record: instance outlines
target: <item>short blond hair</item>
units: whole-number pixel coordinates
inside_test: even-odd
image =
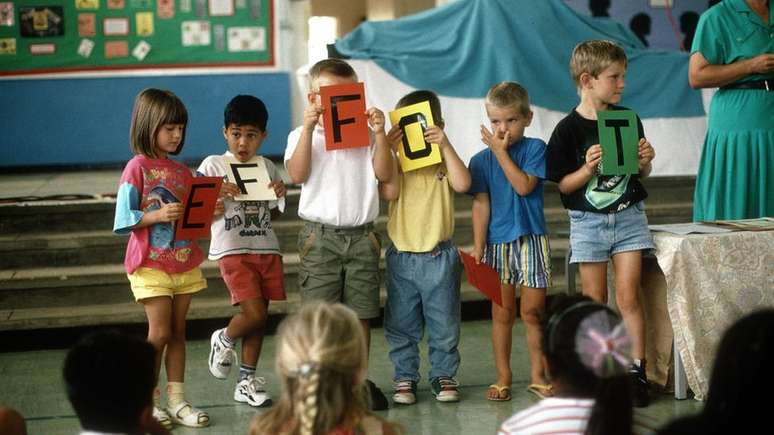
[[[317,92],[319,90],[317,86],[316,81],[324,72],[342,78],[352,78],[357,79],[357,75],[354,69],[346,61],[339,59],[332,58],[319,61],[312,66],[308,73],[310,90]]]
[[[485,99],[486,104],[495,106],[501,108],[514,107],[520,113],[525,116],[531,113],[528,93],[526,89],[518,83],[510,81],[503,81],[493,86],[488,92]]]
[[[583,73],[587,73],[596,78],[604,70],[612,64],[618,62],[627,65],[627,57],[622,47],[614,42],[607,40],[589,40],[580,43],[574,47],[570,60],[569,69],[573,80],[576,84],[576,86],[580,86],[580,77]]]

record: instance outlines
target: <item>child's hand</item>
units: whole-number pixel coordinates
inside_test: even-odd
[[[322,113],[323,113],[323,109],[320,105],[316,104],[310,104],[305,107],[303,118],[303,127],[307,129],[313,129],[318,122]]]
[[[602,148],[600,144],[595,144],[588,148],[586,152],[585,158],[585,162],[584,166],[588,172],[592,175],[596,173],[599,164],[601,160],[602,154]]]
[[[655,157],[655,152],[653,148],[649,142],[645,138],[641,138],[638,147],[638,151],[639,169],[642,170],[648,166]]]
[[[397,125],[393,125],[387,135],[388,144],[393,152],[397,152],[398,148],[402,142],[403,138],[403,133],[401,128]]]
[[[438,144],[441,150],[445,149],[447,147],[451,146],[445,133],[439,126],[434,125],[429,127],[425,130],[424,137],[425,141],[429,143],[434,143]]]
[[[268,187],[273,188],[274,192],[278,199],[279,198],[284,197],[286,194],[286,187],[283,182],[284,181],[278,180],[277,181],[273,181],[269,183]]]
[[[229,182],[223,182],[219,195],[220,199],[226,197],[232,198],[241,194],[242,193],[237,185]]]
[[[507,148],[510,142],[510,132],[506,131],[502,138],[497,135],[492,133],[483,125],[480,126],[481,132],[482,142],[490,148],[494,153],[500,152],[504,152]]]
[[[380,110],[374,107],[370,107],[366,112],[367,117],[368,116],[369,123],[373,131],[377,134],[385,134],[385,120],[384,113]]]
[[[471,255],[475,261],[475,264],[480,264],[483,256],[483,248],[480,248],[474,247],[472,251],[471,250]]]
[[[219,216],[225,213],[225,206],[224,202],[222,198],[217,198],[213,214],[215,216]]]
[[[183,214],[184,208],[183,203],[170,203],[163,205],[160,209],[156,210],[158,222],[172,222],[176,220]]]

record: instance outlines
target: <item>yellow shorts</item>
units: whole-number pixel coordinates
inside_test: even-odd
[[[140,267],[131,274],[127,274],[135,300],[138,301],[148,298],[162,296],[174,297],[175,295],[190,294],[198,292],[207,286],[206,281],[199,267],[197,267],[187,272],[170,274],[161,270],[145,267]]]

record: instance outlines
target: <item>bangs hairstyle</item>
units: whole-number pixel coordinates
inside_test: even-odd
[[[168,154],[177,155],[182,149],[184,144],[188,115],[187,111],[181,100],[170,91],[150,88],[142,91],[135,100],[130,127],[130,148],[135,154],[139,154],[154,158],[158,157],[156,150],[156,137],[159,130],[164,124],[182,124],[184,127],[180,143],[176,150]]]
[[[529,115],[530,111],[529,97],[526,89],[518,83],[510,81],[503,81],[493,86],[488,92],[486,96],[486,104],[501,108],[505,108],[514,107],[520,113],[525,116]]]
[[[573,50],[570,61],[569,67],[572,78],[578,87],[580,84],[580,77],[583,73],[587,73],[596,78],[602,71],[613,63],[619,62],[627,66],[627,58],[623,48],[614,42],[607,40],[589,40],[578,44]]]
[[[439,98],[435,93],[429,90],[416,90],[402,97],[396,104],[396,109],[419,103],[428,100],[433,120],[435,124],[443,124],[443,120]]]
[[[357,75],[353,68],[346,62],[340,59],[324,59],[314,64],[309,71],[310,89],[314,92],[320,91],[316,81],[324,72],[338,77],[347,78],[357,78]]]
[[[227,105],[224,111],[224,127],[227,128],[233,124],[237,126],[251,125],[257,127],[261,132],[265,132],[268,119],[268,111],[263,101],[256,97],[249,95],[238,95],[231,100]]]

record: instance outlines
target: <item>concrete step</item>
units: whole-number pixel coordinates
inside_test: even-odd
[[[40,307],[61,307],[85,305],[93,303],[105,304],[120,303],[133,301],[123,265],[117,263],[106,265],[78,266],[23,269],[9,270],[0,272],[0,310],[25,309]],[[229,294],[221,278],[217,263],[213,261],[205,261],[201,266],[203,274],[208,280],[208,287],[199,294],[217,296]],[[297,252],[283,255],[283,267],[286,293],[294,293],[298,292],[297,277],[299,261]],[[558,239],[552,243],[552,269],[555,274],[563,274],[567,240]],[[385,269],[384,251],[380,260],[380,267],[383,274]],[[463,250],[470,251],[472,246],[462,246]]]
[[[0,204],[0,234],[78,231],[111,230],[115,208],[115,201],[114,197],[97,195],[90,199],[41,201],[16,204]],[[692,201],[695,177],[687,176],[678,177],[656,177],[644,179],[644,184],[649,194],[648,204],[667,203],[684,203]],[[544,190],[544,202],[546,208],[561,207],[560,199],[556,184],[546,182]],[[300,191],[297,186],[289,186],[287,201],[286,217],[297,217],[298,201]],[[471,196],[463,194],[456,194],[456,210],[470,210]],[[386,213],[387,204],[383,200],[380,207],[382,215]]]
[[[64,266],[81,266],[119,263],[123,261],[128,236],[116,236],[109,230],[88,231],[42,232],[26,232],[6,233],[0,237],[0,270],[8,269],[42,267],[51,265]],[[692,211],[690,203],[661,203],[648,206],[647,214],[651,223],[666,223],[690,221]],[[274,228],[279,240],[281,252],[290,253],[297,251],[297,236],[303,224],[299,219],[283,218],[273,222]],[[553,237],[566,237],[569,231],[569,224],[566,212],[562,207],[552,207],[544,210],[549,232]],[[469,208],[456,211],[454,241],[458,246],[472,245],[472,231],[471,212]],[[387,216],[381,214],[376,223],[377,230],[381,232],[387,246],[386,227]],[[209,245],[209,240],[200,240],[199,245],[206,253]]]

